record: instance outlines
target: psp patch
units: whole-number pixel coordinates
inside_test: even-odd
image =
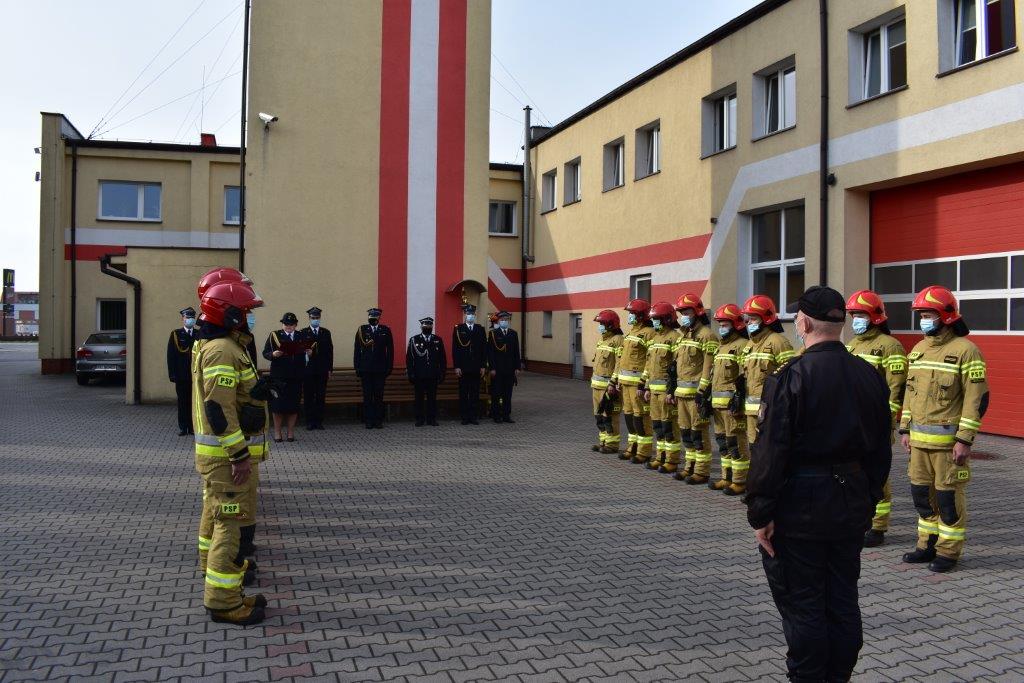
[[[970,470],[962,469],[957,471],[956,475],[956,479],[962,481],[969,480],[970,476]]]
[[[220,375],[217,380],[217,385],[225,387],[234,387],[237,383],[235,378],[225,375]]]
[[[222,514],[229,515],[237,515],[240,511],[240,503],[221,503],[221,510]]]
[[[985,378],[985,370],[980,368],[970,369],[968,372],[968,377],[970,381],[975,383],[983,381]]]

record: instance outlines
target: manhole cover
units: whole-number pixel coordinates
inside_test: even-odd
[[[999,460],[1003,457],[994,453],[979,451],[972,451],[970,455],[971,459],[976,460]]]

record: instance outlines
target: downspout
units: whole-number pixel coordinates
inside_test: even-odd
[[[73,371],[76,357],[77,341],[77,237],[76,233],[77,223],[77,182],[78,160],[78,148],[73,140],[68,140],[71,144],[72,158],[71,196],[70,203],[70,274],[71,278],[70,303],[70,339],[71,349],[70,356],[71,368]]]
[[[100,258],[100,268],[103,273],[125,282],[131,285],[134,293],[133,324],[134,330],[132,351],[134,364],[133,369],[133,404],[141,404],[141,369],[142,363],[141,346],[141,334],[142,330],[141,321],[142,314],[141,301],[141,281],[110,267],[111,255],[107,254]]]
[[[245,0],[244,21],[241,108],[240,139],[240,182],[239,203],[240,207],[239,216],[239,270],[244,272],[245,268],[246,193],[246,152],[247,90],[248,64],[250,24],[250,0]]]
[[[522,322],[521,349],[520,353],[522,362],[526,364],[527,314],[527,300],[526,296],[527,280],[527,263],[533,261],[530,227],[532,220],[532,212],[530,192],[530,146],[531,106],[524,106],[524,161],[521,179],[523,191],[522,203],[523,209],[522,228],[520,285],[521,289],[520,302]]]
[[[824,286],[828,284],[828,228],[829,156],[828,152],[829,140],[829,52],[828,29],[828,0],[819,0],[820,39],[821,99],[819,191],[820,210],[819,260],[819,284]]]

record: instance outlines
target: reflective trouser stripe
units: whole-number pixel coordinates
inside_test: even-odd
[[[950,527],[940,523],[937,525],[939,538],[957,541],[965,541],[965,529],[960,527]]]
[[[199,536],[198,539],[198,549],[201,551],[209,551],[212,539],[207,537]]]
[[[638,435],[636,439],[639,445],[652,445],[654,440],[652,436],[646,436],[642,437]]]
[[[939,531],[939,527],[937,523],[919,518],[918,521],[918,529],[919,533],[927,535],[936,535]]]
[[[220,588],[240,588],[244,577],[244,572],[228,574],[215,571],[207,567],[205,580],[207,584]]]
[[[712,458],[712,453],[708,451],[694,451],[694,460],[699,463],[711,462]]]
[[[749,416],[755,416],[758,414],[761,402],[760,397],[755,397],[747,396],[744,403],[745,413]]]
[[[629,433],[627,437],[627,443],[636,443],[638,439],[639,438],[637,434],[633,433]]]
[[[682,449],[681,443],[677,441],[667,441],[665,442],[659,442],[664,444],[664,450],[668,452],[680,452]]]
[[[734,470],[748,470],[750,466],[750,461],[743,459],[735,459],[731,461],[731,463]]]

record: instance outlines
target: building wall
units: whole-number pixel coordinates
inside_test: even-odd
[[[652,298],[672,301],[686,290],[701,293],[707,305],[743,300],[752,293],[749,258],[752,215],[764,210],[799,203],[804,205],[804,252],[805,286],[819,281],[820,215],[819,189],[820,83],[819,2],[791,0],[546,137],[531,147],[535,262],[528,267],[527,346],[530,360],[566,364],[570,313],[583,313],[585,349],[591,349],[598,338],[591,317],[603,307],[621,310],[629,296],[630,274],[652,273]],[[885,0],[830,4],[829,169],[836,181],[828,191],[828,284],[846,292],[869,285],[870,192],[877,189],[1004,163],[1024,154],[1024,85],[1020,82],[1024,57],[1015,51],[940,76],[940,2],[901,3]],[[850,31],[901,7],[906,14],[908,87],[867,102],[850,102]],[[758,140],[754,132],[755,74],[792,55],[796,68],[796,125],[792,128]],[[702,99],[734,83],[737,95],[737,143],[735,148],[702,159]],[[634,180],[635,130],[657,119],[661,124],[661,172]],[[626,144],[625,186],[603,192],[602,146],[622,135]],[[563,206],[564,164],[579,156],[583,164],[582,201]],[[558,173],[555,211],[541,211],[541,175],[555,168]],[[510,301],[519,298],[518,273],[502,269],[492,280]],[[551,311],[553,338],[543,338],[544,311]],[[1016,14],[1018,41],[1023,33],[1020,2]]]
[[[522,225],[523,221],[522,202],[522,172],[491,168],[489,183],[489,200],[494,201],[513,202],[514,207],[515,235],[489,235],[489,215],[483,224],[474,228],[487,234],[488,246],[488,263],[496,265],[501,270],[515,271],[522,267]],[[500,295],[500,290],[491,280],[488,272],[486,304],[488,312],[493,311],[518,309],[520,305],[518,300],[510,301]],[[520,324],[515,320],[514,325]]]
[[[249,129],[247,140],[247,270],[259,285],[273,315],[319,306],[344,340],[371,306],[380,306],[398,338],[418,332],[418,319],[429,314],[438,319],[438,330],[454,324],[459,316],[459,291],[446,291],[463,280],[486,283],[487,160],[490,42],[490,4],[486,1],[350,3],[266,1],[253,5]],[[280,120],[266,127],[259,124],[258,112],[277,114]],[[470,292],[477,303],[480,291]]]

